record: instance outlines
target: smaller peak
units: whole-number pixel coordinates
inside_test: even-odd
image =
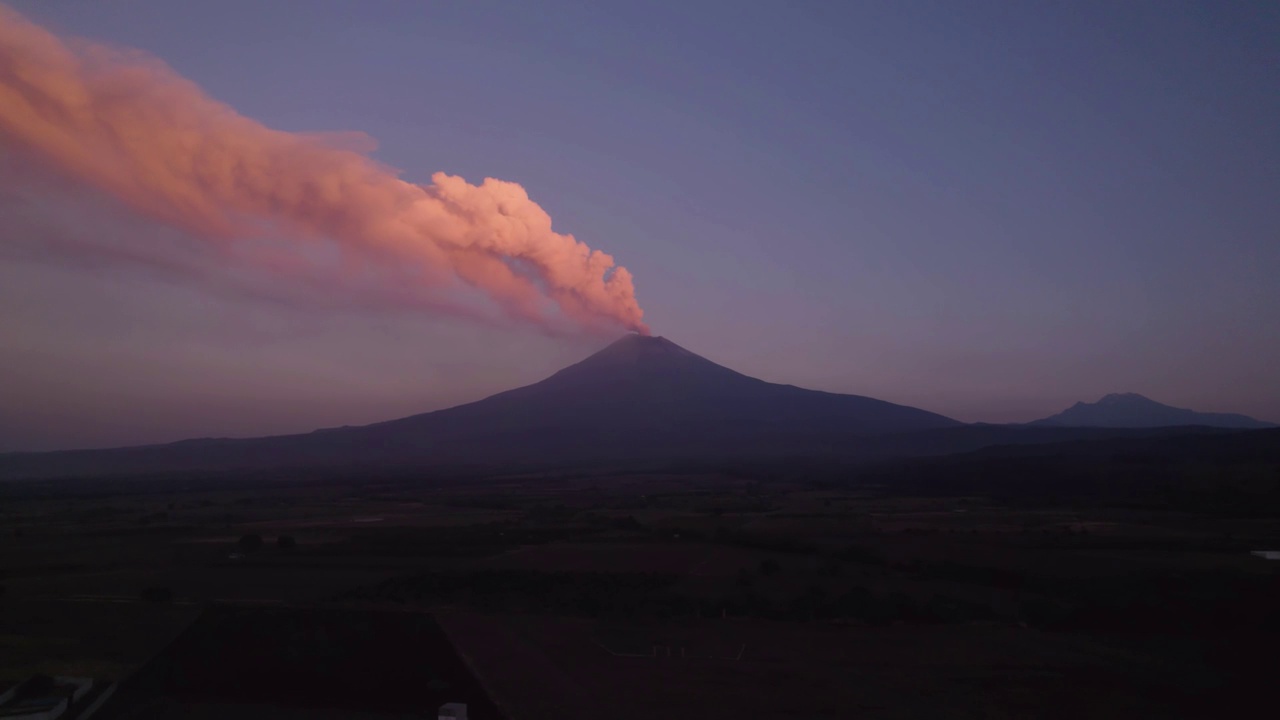
[[[1125,393],[1112,393],[1105,396],[1099,400],[1099,403],[1152,402],[1149,398],[1137,393],[1129,392]]]

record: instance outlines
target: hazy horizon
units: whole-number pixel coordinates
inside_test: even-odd
[[[348,217],[325,214],[305,229],[255,225],[263,248],[319,239],[295,255],[242,267],[200,238],[221,236],[195,195],[160,207],[124,176],[104,180],[34,150],[12,123],[0,130],[0,451],[117,446],[212,436],[243,437],[367,423],[448,407],[537,381],[604,346],[641,316],[653,331],[715,362],[766,381],[885,399],[971,422],[1026,422],[1114,392],[1135,392],[1173,406],[1280,421],[1280,175],[1279,12],[1258,3],[1131,3],[836,6],[820,3],[751,7],[721,3],[605,9],[550,3],[535,8],[445,3],[360,7],[317,1],[304,14],[237,0],[199,8],[140,0],[127,4],[15,2],[10,7],[54,34],[152,54],[204,95],[260,125],[315,139],[319,159],[339,158],[361,173],[395,167],[403,180],[428,185],[440,171],[478,186],[488,177],[519,184],[550,217],[554,231],[610,256],[634,275],[634,299],[603,264],[579,260],[505,245],[484,251],[517,260],[440,259],[460,275],[429,295],[398,275],[290,275],[289,261],[327,263],[332,242],[353,236]],[[28,77],[0,63],[0,91]],[[15,44],[1,49],[11,61],[30,51]],[[358,259],[376,267],[383,246]]]
[[[437,407],[407,411],[400,415],[392,417],[376,417],[364,418],[357,422],[345,422],[301,428],[286,428],[264,432],[254,432],[239,434],[213,434],[201,436],[183,435],[185,436],[163,438],[135,443],[107,443],[99,446],[89,445],[82,445],[63,447],[35,448],[19,449],[29,451],[38,451],[80,449],[95,449],[133,445],[144,445],[169,442],[179,440],[213,438],[247,438],[283,434],[295,434],[306,433],[317,430],[330,429],[345,426],[356,426],[445,409],[483,399],[490,396],[469,398]],[[1105,398],[1101,397],[1080,400],[1085,403],[1092,403]],[[1039,416],[1023,421],[1009,421],[1015,423],[1043,419]],[[540,377],[530,382],[536,382],[546,378]],[[1056,414],[1056,412],[1046,413],[1045,417]],[[1254,418],[1266,422],[1270,422],[1265,418]],[[1068,406],[1064,406],[1058,410],[1066,410]],[[1149,400],[1161,401],[1154,398],[1145,398]],[[610,345],[618,340],[610,340]],[[8,451],[0,448],[0,452]],[[969,422],[983,422],[981,421],[965,421]],[[926,407],[920,409],[931,410]],[[759,378],[767,381],[767,378]],[[1141,397],[1141,393],[1135,393]]]

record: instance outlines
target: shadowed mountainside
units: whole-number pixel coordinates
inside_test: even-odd
[[[325,429],[306,434],[241,440],[203,439],[147,447],[0,456],[0,477],[18,477],[315,466],[384,466],[602,461],[701,456],[738,456],[846,452],[858,437],[959,427],[963,424],[935,413],[860,396],[815,391],[753,379],[707,360],[664,338],[628,335],[588,358],[540,382],[457,407],[366,426]]]

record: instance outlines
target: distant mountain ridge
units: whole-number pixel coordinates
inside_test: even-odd
[[[1136,393],[1113,393],[1105,396],[1095,403],[1079,402],[1058,414],[1028,423],[1039,426],[1117,428],[1149,428],[1187,426],[1197,426],[1238,429],[1261,429],[1275,427],[1277,425],[1239,414],[1225,413],[1206,413],[1162,404]]]

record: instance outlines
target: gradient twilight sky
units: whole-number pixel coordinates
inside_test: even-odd
[[[143,50],[250,119],[287,131],[365,131],[379,142],[373,158],[421,184],[439,170],[478,183],[488,176],[519,183],[551,216],[556,230],[612,255],[635,275],[637,297],[653,331],[721,364],[763,379],[911,404],[967,421],[1026,421],[1111,392],[1132,390],[1169,404],[1280,420],[1280,10],[1275,2],[733,2],[250,2],[31,0],[10,5],[54,33]],[[348,299],[339,292],[296,295],[166,271],[163,262],[131,263],[47,238],[117,237],[137,248],[179,242],[178,233],[86,189],[21,164],[0,146],[0,451],[132,444],[204,436],[245,436],[371,422],[456,404],[537,380],[595,350],[620,333],[551,334],[519,321],[484,322]]]

